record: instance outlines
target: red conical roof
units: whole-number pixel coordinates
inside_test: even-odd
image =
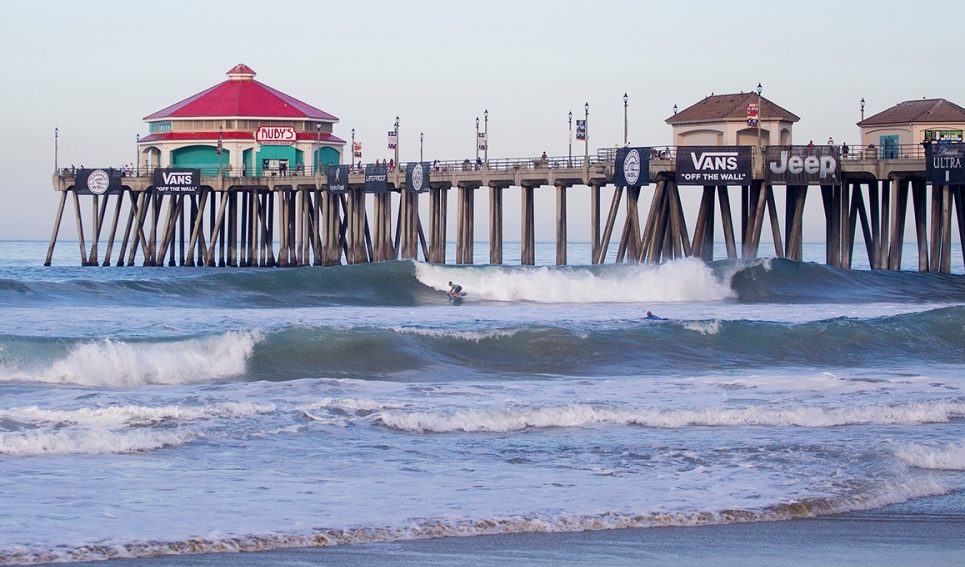
[[[339,120],[334,116],[253,79],[256,74],[248,65],[238,64],[227,72],[229,79],[217,85],[145,117],[144,121],[150,121],[168,118],[219,117],[301,118],[335,121]]]

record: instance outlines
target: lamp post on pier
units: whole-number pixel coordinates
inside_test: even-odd
[[[138,132],[136,135],[136,151],[135,170],[136,176],[139,177],[140,175],[140,160],[139,141],[140,137]]]
[[[859,103],[860,107],[861,115],[861,121],[865,120],[864,119],[865,99],[862,97]]]
[[[762,150],[761,138],[762,122],[763,113],[762,110],[762,92],[763,88],[761,83],[759,82],[756,88],[759,100],[758,107],[757,125],[758,135],[758,154],[761,154]]]
[[[488,109],[484,109],[484,133],[486,140],[484,151],[484,160],[487,170],[489,166],[488,159],[488,145],[489,147],[488,138]]]
[[[398,114],[395,119],[394,127],[396,136],[395,152],[394,157],[394,162],[396,167],[398,167],[399,159],[399,147],[400,143],[399,136],[399,132],[400,120]]]
[[[478,115],[475,119],[476,133],[475,141],[476,153],[476,162],[478,165],[479,159],[480,143],[480,136],[479,138],[480,128],[479,130],[480,122]]]
[[[351,156],[350,165],[355,163],[355,135],[356,131],[355,128],[352,128],[351,133],[351,150],[350,148]]]
[[[568,155],[568,167],[572,167],[572,122],[573,114],[571,110],[568,114],[568,144],[569,148]]]
[[[55,173],[59,172],[58,152],[58,148],[59,128],[55,126]]]
[[[589,105],[587,101],[584,106],[585,111],[584,130],[585,159],[584,165],[588,165],[588,152],[589,130],[588,121],[589,109]]]
[[[423,161],[423,151],[424,133],[420,131],[420,160],[419,158],[420,166]]]
[[[626,92],[623,97],[624,105],[624,143],[625,147],[628,146],[628,95]]]

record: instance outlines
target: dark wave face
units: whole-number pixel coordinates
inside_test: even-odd
[[[157,340],[85,340],[73,338],[0,337],[0,379],[114,386],[160,383],[169,384],[243,380],[282,380],[323,377],[422,381],[544,375],[647,375],[763,367],[876,367],[921,358],[936,363],[957,363],[965,358],[965,307],[957,306],[916,313],[866,319],[843,318],[797,323],[737,320],[635,322],[619,327],[581,323],[545,325],[467,331],[446,327],[409,326],[336,328],[313,326],[290,326],[271,331],[233,331],[215,335]]]
[[[413,306],[437,304],[452,280],[458,281],[469,293],[468,302],[607,303],[703,301],[736,301],[744,303],[784,303],[893,301],[965,302],[965,280],[962,276],[881,271],[840,270],[817,264],[775,259],[747,264],[723,260],[708,265],[692,259],[657,265],[619,265],[563,267],[434,265],[404,261],[330,267],[251,269],[138,268],[136,272],[115,268],[102,268],[100,272],[81,271],[76,279],[51,279],[42,272],[30,279],[0,278],[0,305],[60,304],[254,308],[324,306]]]
[[[962,276],[912,272],[845,270],[812,263],[798,262],[782,259],[772,259],[738,270],[731,279],[730,284],[740,302],[777,302],[784,303],[897,301],[901,302],[924,301],[965,301],[965,281]],[[717,272],[726,271],[728,263],[716,266]]]

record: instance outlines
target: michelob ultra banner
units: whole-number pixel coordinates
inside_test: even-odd
[[[615,163],[614,184],[618,186],[631,187],[638,187],[650,185],[649,168],[650,148],[637,147],[633,148],[626,147],[617,150]]]
[[[429,164],[425,163],[415,163],[408,165],[406,172],[406,190],[410,192],[423,192],[428,190],[430,185],[429,181],[430,169]]]
[[[200,193],[201,171],[197,168],[158,168],[153,171],[152,176],[152,183],[155,192],[165,194],[181,194],[196,195]]]
[[[841,185],[841,165],[838,146],[771,146],[766,149],[765,177],[766,183],[776,185]]]
[[[752,165],[752,148],[747,146],[697,146],[693,147],[678,147],[676,151],[676,185],[744,185],[749,183],[752,177],[751,173]]]
[[[99,169],[78,169],[76,175],[74,189],[78,195],[89,195],[120,194],[122,191],[121,176],[121,172],[112,168],[101,168]]]
[[[963,170],[963,158],[965,158],[965,144],[959,143],[927,143],[926,148],[926,178],[934,184],[945,185],[960,185],[965,184],[965,170]]]
[[[337,194],[347,193],[349,190],[348,178],[349,172],[349,166],[345,165],[341,165],[329,164],[327,172],[327,183],[329,192]]]

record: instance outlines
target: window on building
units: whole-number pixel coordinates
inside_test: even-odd
[[[171,121],[162,121],[158,122],[153,122],[149,124],[149,133],[161,133],[170,132],[172,129],[172,125]]]

